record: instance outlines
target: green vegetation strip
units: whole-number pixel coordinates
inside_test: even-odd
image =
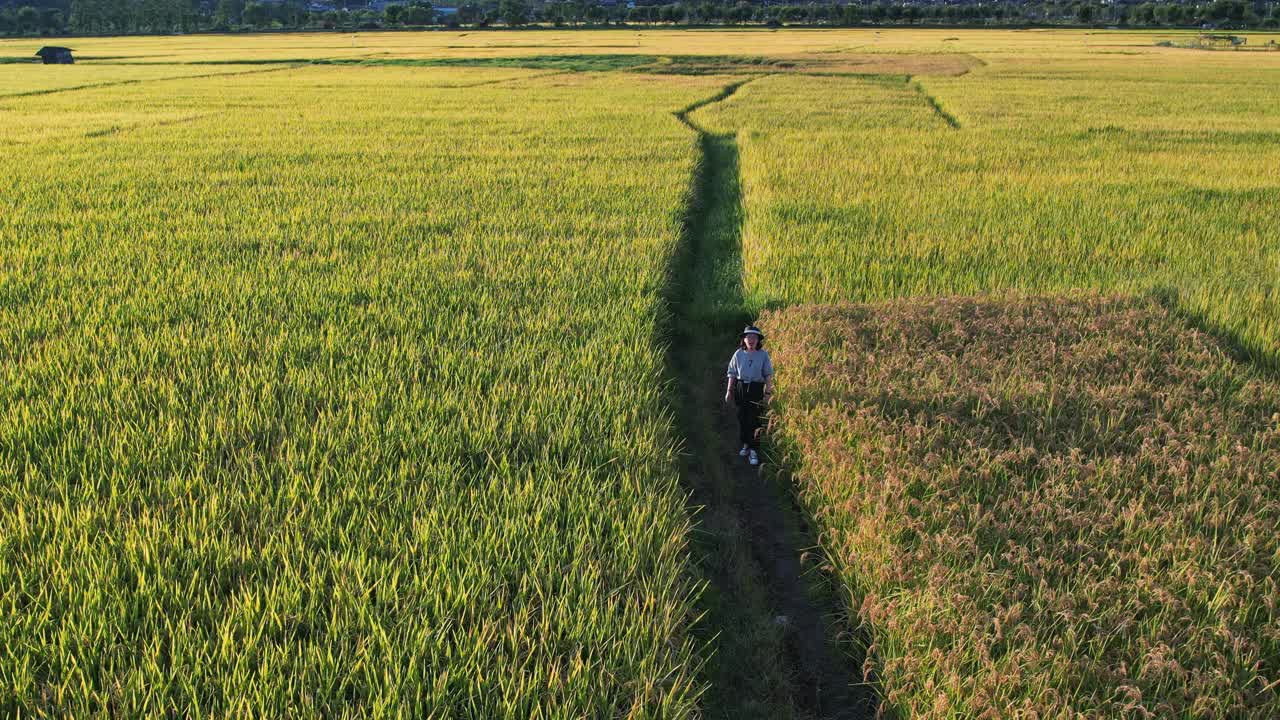
[[[767,314],[764,319],[782,375],[780,425],[802,497],[821,526],[827,549],[845,579],[849,602],[870,629],[887,702],[905,718],[1036,716],[1273,718],[1280,714],[1280,588],[1280,483],[1280,382],[1232,359],[1209,336],[1189,328],[1156,301],[1083,296],[909,301],[870,305],[808,306]]]
[[[688,75],[733,74],[795,68],[796,62],[760,56],[722,55],[678,55],[668,56],[633,54],[559,54],[547,55],[495,57],[401,58],[285,58],[259,59],[252,58],[163,62],[159,61],[117,64],[246,65],[279,65],[302,64],[352,66],[513,68],[558,70],[569,72],[598,72],[633,71],[660,74]]]
[[[314,64],[355,65],[376,65],[422,67],[490,67],[544,69],[577,72],[601,72],[631,69],[657,62],[657,57],[642,55],[589,55],[550,55],[519,57],[475,58],[397,59],[338,59],[316,60]]]

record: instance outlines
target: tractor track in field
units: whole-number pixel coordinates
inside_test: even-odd
[[[853,720],[876,717],[879,707],[877,696],[862,680],[861,668],[847,647],[836,643],[840,619],[834,603],[823,597],[818,569],[806,560],[815,544],[791,495],[775,473],[752,468],[738,454],[734,408],[724,405],[724,366],[737,341],[740,328],[751,320],[741,287],[741,197],[736,136],[710,133],[689,117],[697,109],[730,97],[751,79],[728,85],[715,95],[674,114],[699,137],[702,155],[682,246],[673,263],[670,368],[676,380],[676,413],[686,444],[682,469],[696,521],[693,547],[708,587],[704,597],[703,637],[712,647],[705,674],[709,686],[703,702],[706,718],[779,718]]]

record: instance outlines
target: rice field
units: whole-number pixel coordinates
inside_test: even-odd
[[[749,84],[727,101],[700,111],[695,118],[714,131],[735,134],[741,147],[746,220],[743,232],[743,275],[746,293],[755,306],[1014,290],[1051,291],[1086,288],[1176,295],[1180,307],[1220,328],[1248,349],[1273,361],[1280,323],[1280,96],[1260,90],[1280,82],[1280,55],[1258,54],[1249,59],[1163,54],[1130,57],[1058,58],[992,57],[981,68],[959,77],[806,78],[773,76]]]
[[[801,306],[768,315],[778,364],[789,368],[781,423],[792,446],[800,495],[820,523],[850,600],[874,639],[865,670],[881,679],[887,703],[906,718],[1076,717],[1272,718],[1280,712],[1280,592],[1276,587],[1280,512],[1280,382],[1230,358],[1211,337],[1186,325],[1155,300],[1055,295],[1030,297],[921,299],[859,305]]]
[[[805,505],[814,517],[850,604],[851,622],[870,633],[869,677],[880,683],[886,703],[904,717],[1274,717],[1280,711],[1275,528],[1280,527],[1274,379],[1280,330],[1280,102],[1268,89],[1280,79],[1280,60],[1264,55],[1204,54],[1059,45],[1034,56],[1004,47],[981,53],[962,35],[981,67],[959,76],[761,77],[692,119],[736,143],[741,153],[743,212],[741,274],[748,307],[790,309],[764,315],[782,369],[776,427]],[[1144,296],[1146,300],[1072,298],[1082,291]],[[1010,299],[946,300],[981,293]],[[1226,352],[1252,359],[1239,366]]]
[[[697,589],[685,549],[689,524],[672,462],[675,443],[661,389],[662,354],[619,351],[656,334],[664,282],[696,156],[694,137],[669,113],[718,89],[711,79],[513,78],[509,71],[303,68],[294,71],[150,83],[24,98],[77,132],[9,149],[0,199],[0,609],[0,706],[6,715],[413,717],[692,716],[700,690],[690,626]],[[96,112],[145,107],[157,120],[103,134]]]
[[[614,31],[321,33],[72,39],[77,66],[0,65],[0,553],[0,714],[28,716],[723,717],[704,700],[716,628],[695,641],[705,590],[689,547],[696,521],[679,476],[666,353],[669,284],[702,163],[731,158],[742,189],[741,210],[714,215],[727,248],[741,229],[741,254],[717,257],[716,286],[691,293],[721,315],[793,306],[764,320],[781,341],[779,426],[805,501],[876,644],[871,663],[890,708],[907,717],[1001,716],[1010,708],[1046,716],[1269,716],[1275,713],[1275,472],[1274,423],[1257,416],[1273,394],[1280,246],[1280,54],[1158,48],[1173,32],[992,31]],[[1114,422],[1100,442],[1060,453],[1062,473],[964,449],[997,442],[987,412],[927,433],[883,401],[929,388],[962,405],[975,397],[1034,403],[1008,427],[1020,446],[1083,444],[1082,428],[1035,422]],[[1002,337],[1042,345],[1065,322],[1081,363],[1033,354],[1010,366],[990,342],[955,383],[928,318],[982,310]],[[817,355],[860,350],[835,338],[850,327],[888,338],[920,336],[925,353],[886,354],[899,375],[869,377],[870,365],[820,366]],[[980,586],[961,539],[1022,545]],[[877,468],[832,453],[852,447],[897,455],[905,490],[897,506]],[[1049,509],[1031,485],[1071,493],[1113,479],[1114,491]],[[1181,450],[1119,452],[1173,422]],[[1058,402],[1045,380],[1077,384],[1075,416],[1033,404]],[[1145,368],[1141,384],[1084,396],[1119,368]],[[809,305],[907,299],[847,317]],[[0,40],[0,58],[29,57],[44,40]],[[951,304],[926,298],[981,293],[1022,299]],[[1191,323],[1258,361],[1240,366]],[[1060,587],[1074,561],[1093,563],[1078,587]],[[716,158],[703,157],[697,128],[718,135]],[[849,398],[842,376],[884,392]],[[1030,589],[1014,581],[1035,571],[1051,584]],[[1042,548],[1049,568],[1037,569],[1024,548]],[[991,507],[1016,521],[992,530]],[[1006,327],[1023,306],[1036,321]],[[1004,385],[978,383],[988,365]]]
[[[255,65],[224,65],[215,67],[190,65],[149,65],[99,64],[83,63],[77,65],[53,66],[34,73],[29,66],[17,64],[0,66],[0,101],[23,96],[46,95],[60,91],[142,83],[172,78],[196,78],[211,75],[263,70]],[[6,105],[6,111],[18,112],[21,107],[33,107],[31,103]]]

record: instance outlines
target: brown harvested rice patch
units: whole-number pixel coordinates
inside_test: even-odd
[[[1232,360],[1210,337],[1185,325],[1153,300],[1079,295],[1068,297],[942,298],[869,305],[799,306],[762,317],[780,372],[776,422],[801,495],[822,527],[824,543],[875,642],[873,661],[889,701],[904,717],[1280,717],[1280,590],[1280,382]]]

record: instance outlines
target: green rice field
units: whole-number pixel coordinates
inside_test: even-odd
[[[54,714],[313,715],[662,716],[690,714],[698,696],[689,625],[696,586],[686,556],[688,525],[672,463],[675,442],[659,392],[662,357],[618,350],[654,338],[665,272],[696,155],[689,132],[656,107],[679,107],[716,91],[712,80],[537,79],[505,72],[309,69],[49,94],[39,107],[66,120],[63,136],[17,145],[7,154],[2,219],[0,454],[2,521],[0,706]]]
[[[81,59],[72,67],[0,62],[0,617],[0,715],[19,717],[369,717],[564,718],[827,717],[800,704],[727,697],[713,685],[734,658],[716,605],[733,601],[705,570],[706,509],[692,501],[679,414],[671,341],[759,314],[780,371],[769,482],[784,484],[817,534],[843,631],[866,642],[832,642],[867,669],[846,681],[871,684],[889,713],[904,717],[1272,717],[1280,713],[1276,529],[1280,527],[1274,404],[1280,317],[1280,57],[1259,33],[1242,52],[1161,47],[1176,31],[760,30],[320,33],[67,39]],[[28,58],[43,41],[0,40],[0,58]],[[707,279],[679,295],[677,278]],[[718,238],[701,252],[692,234]]]
[[[1280,181],[1280,97],[1259,90],[1280,82],[1280,64],[1168,54],[1151,58],[1037,59],[997,57],[980,70],[960,77],[809,78],[773,76],[746,86],[729,101],[704,110],[697,117],[714,130],[740,137],[747,222],[743,234],[744,284],[755,306],[957,293],[1088,288],[1173,294],[1181,308],[1220,328],[1273,362],[1280,331],[1280,204],[1275,202]]]

